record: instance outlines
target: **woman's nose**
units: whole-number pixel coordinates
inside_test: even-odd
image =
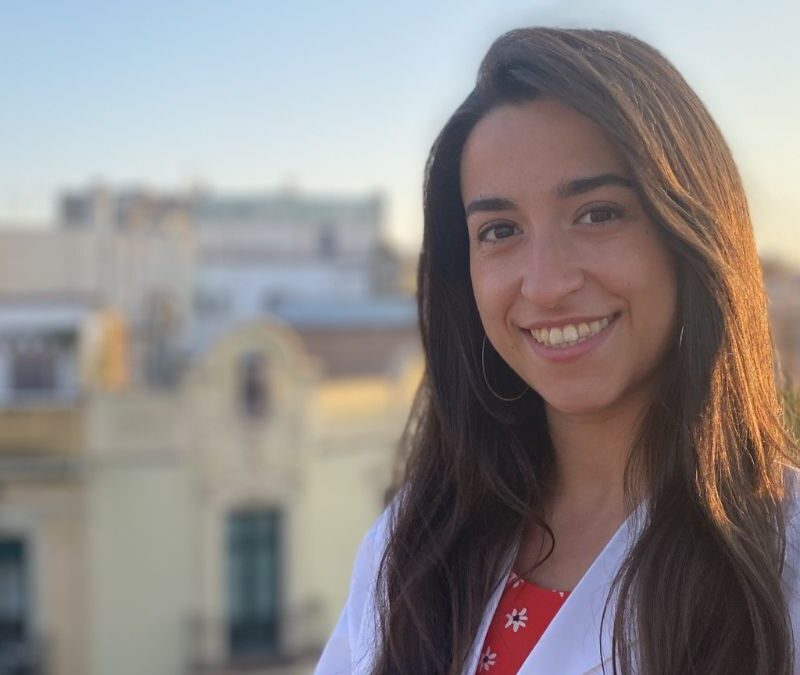
[[[544,308],[556,308],[572,293],[581,288],[584,283],[584,272],[569,242],[559,233],[547,233],[530,239],[526,258],[523,264],[521,286],[521,293],[529,301]]]

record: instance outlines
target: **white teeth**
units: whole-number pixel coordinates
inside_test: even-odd
[[[560,327],[535,329],[530,332],[536,341],[547,346],[554,346],[565,347],[577,344],[597,333],[607,326],[610,321],[609,317],[604,317],[603,319],[590,322],[591,323],[582,322],[577,325],[570,324]]]

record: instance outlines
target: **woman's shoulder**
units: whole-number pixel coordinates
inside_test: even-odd
[[[365,577],[373,578],[377,572],[377,569],[387,544],[391,527],[391,522],[397,506],[393,499],[374,521],[362,539],[358,548],[354,564],[354,574],[353,585],[356,580],[356,575],[360,581]]]

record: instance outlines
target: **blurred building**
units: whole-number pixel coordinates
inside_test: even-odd
[[[397,293],[400,273],[398,258],[385,244],[383,230],[383,200],[377,196],[358,198],[318,198],[287,192],[268,195],[248,195],[236,197],[205,197],[197,200],[192,211],[196,251],[196,264],[193,288],[193,321],[191,343],[193,347],[203,343],[216,333],[239,322],[266,315],[279,315],[283,306],[324,299],[359,301]]]
[[[0,672],[68,675],[309,673],[342,607],[358,540],[381,510],[398,439],[422,370],[414,301],[400,288],[397,258],[383,241],[381,199],[318,199],[289,194],[223,199],[197,193],[187,199],[96,189],[64,196],[61,226],[51,231],[0,230]]]
[[[168,194],[143,188],[122,190],[116,190],[107,185],[97,184],[86,189],[66,191],[60,196],[58,206],[58,221],[63,227],[71,230],[92,229],[98,227],[109,227],[116,229],[156,228],[164,229],[187,226],[193,203],[202,193],[199,189],[181,194],[176,193]]]
[[[117,231],[98,226],[94,229],[75,229],[59,228],[48,230],[0,229],[0,298],[72,297],[89,298],[97,308],[112,308],[126,321],[131,365],[130,377],[134,383],[161,386],[174,386],[184,357],[186,334],[190,323],[192,270],[192,238],[182,229],[146,229]]]
[[[315,312],[295,316],[296,328],[262,319],[238,326],[218,338],[194,359],[179,386],[170,390],[126,386],[124,328],[119,318],[79,302],[0,305],[0,658],[57,675],[160,673],[234,673],[260,666],[260,672],[308,672],[343,604],[354,552],[362,533],[382,508],[395,448],[422,368],[413,314],[365,309],[356,317],[352,308],[315,318]]]
[[[79,356],[87,336],[92,303],[76,298],[28,297],[0,300],[0,673],[86,673],[87,657],[86,626],[89,580],[85,476],[85,452],[88,434]]]
[[[250,664],[295,665],[297,673],[309,672],[343,605],[356,547],[363,533],[383,507],[384,491],[389,482],[395,448],[420,376],[421,364],[416,334],[412,326],[387,325],[378,319],[365,332],[356,326],[307,325],[294,329],[268,322],[255,321],[221,337],[197,361],[187,380],[186,392],[192,411],[192,447],[196,448],[197,513],[202,553],[202,571],[193,631],[193,664],[197,673],[231,673]],[[336,334],[336,339],[319,339],[324,333]]]
[[[173,387],[193,351],[237,323],[258,317],[280,315],[282,305],[323,298],[363,300],[377,296],[407,295],[407,268],[384,240],[384,200],[376,194],[363,197],[319,197],[290,192],[228,196],[218,196],[198,190],[180,195],[145,190],[115,190],[100,185],[63,194],[59,202],[59,226],[50,230],[0,229],[0,296],[39,293],[93,296],[100,305],[118,310],[127,322],[132,382],[163,387]]]

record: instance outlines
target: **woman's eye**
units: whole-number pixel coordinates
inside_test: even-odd
[[[513,236],[517,229],[514,225],[503,223],[496,223],[486,227],[479,233],[478,238],[481,242],[486,241],[494,243],[500,240]]]
[[[580,224],[594,225],[595,224],[601,224],[619,217],[623,214],[620,210],[610,207],[596,207],[591,209],[582,215],[577,222]]]

